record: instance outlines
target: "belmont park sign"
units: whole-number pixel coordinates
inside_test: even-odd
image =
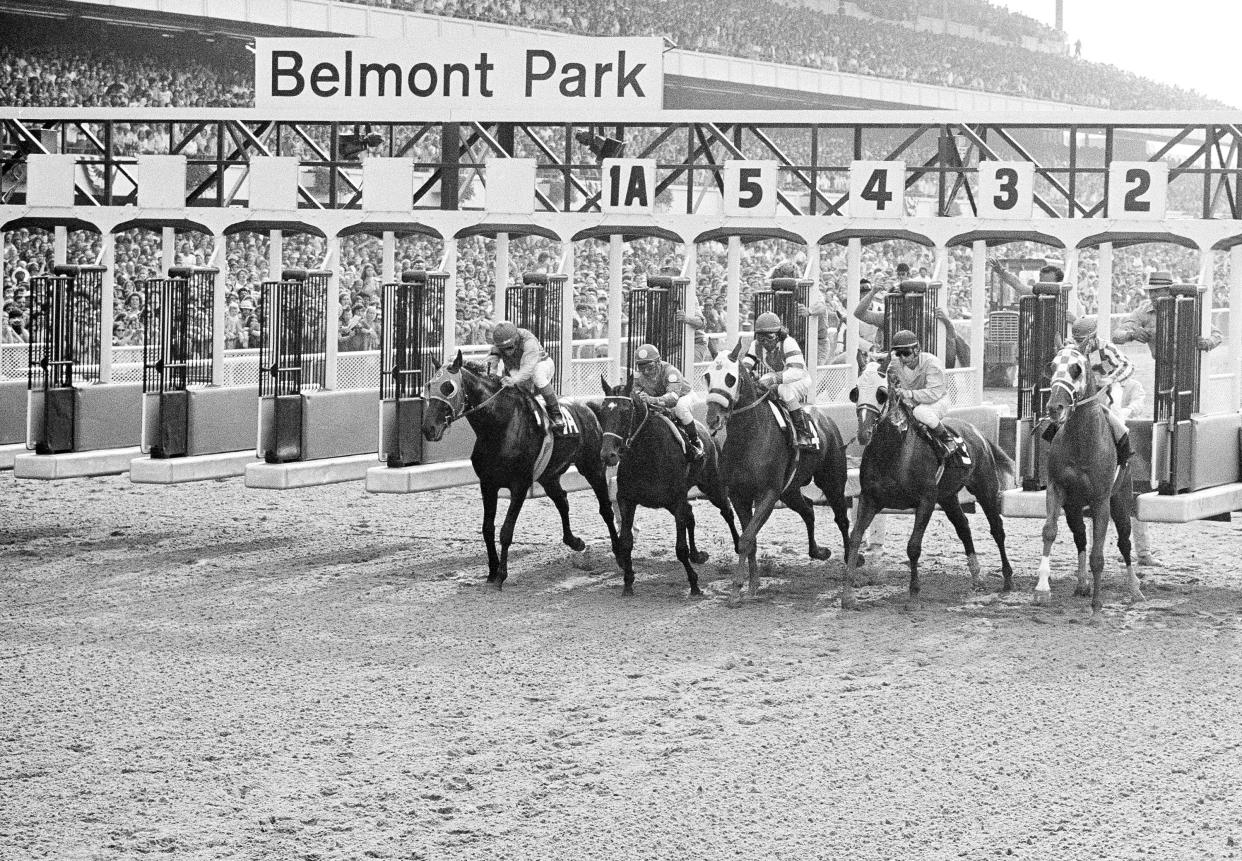
[[[563,122],[649,118],[663,106],[663,41],[658,38],[557,38],[548,34],[518,33],[511,37],[470,42],[434,40],[398,41],[357,38],[256,38],[256,107],[282,113],[297,112],[303,119],[381,120],[448,118],[529,121],[553,118]]]

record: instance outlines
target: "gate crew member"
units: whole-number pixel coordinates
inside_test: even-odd
[[[1125,382],[1134,372],[1134,365],[1113,343],[1099,340],[1097,336],[1098,321],[1095,315],[1078,318],[1072,326],[1071,333],[1078,349],[1087,359],[1091,371],[1096,377],[1097,388],[1103,390]],[[1118,411],[1110,406],[1106,412],[1117,451],[1117,462],[1119,467],[1124,467],[1133,454],[1128,436],[1128,430]]]
[[[1173,281],[1171,273],[1161,271],[1150,274],[1147,289],[1149,298],[1132,311],[1120,325],[1113,339],[1118,345],[1134,341],[1147,344],[1154,359],[1156,355],[1156,316],[1154,300],[1169,294]],[[1223,342],[1223,334],[1213,326],[1210,335],[1199,337],[1198,348],[1205,353],[1217,347]]]
[[[957,441],[942,420],[948,412],[947,395],[948,391],[944,367],[939,358],[934,354],[921,351],[917,335],[913,331],[903,329],[894,334],[891,346],[891,358],[888,367],[890,397],[895,397],[912,407],[912,416],[928,430],[930,435],[943,446],[943,452],[937,452],[937,460],[943,464],[946,455],[957,454],[962,464],[968,466],[972,462],[964,445],[959,447]]]
[[[658,349],[649,343],[639,347],[635,354],[635,365],[638,373],[634,378],[634,385],[640,399],[651,405],[656,405],[672,411],[681,425],[688,445],[688,454],[694,461],[703,456],[704,450],[696,428],[692,410],[694,399],[691,387],[677,368],[661,359]]]
[[[748,369],[754,370],[757,365],[762,365],[769,369],[759,379],[760,384],[769,387],[776,384],[778,394],[787,408],[796,432],[796,445],[805,448],[816,448],[810,433],[804,408],[811,395],[812,381],[807,373],[805,359],[799,346],[784,327],[776,313],[766,312],[759,315],[754,328],[755,336],[741,363]]]
[[[555,432],[561,432],[565,426],[556,395],[551,383],[555,370],[555,365],[533,333],[508,321],[501,321],[493,331],[493,344],[487,360],[488,371],[493,374],[497,373],[497,367],[503,364],[502,386],[520,386],[528,392],[537,391],[542,397]]]

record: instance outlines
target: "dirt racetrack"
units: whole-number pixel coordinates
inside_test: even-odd
[[[910,520],[896,519],[884,568],[860,594],[863,610],[843,614],[836,606],[840,564],[808,562],[795,516],[780,510],[764,534],[767,575],[758,598],[727,610],[723,524],[706,503],[696,504],[703,545],[714,557],[701,571],[706,597],[692,601],[672,549],[671,517],[640,512],[636,597],[624,601],[599,520],[585,496],[571,496],[576,527],[592,548],[583,559],[550,542],[560,532],[549,502],[528,504],[504,593],[487,589],[474,489],[411,497],[372,497],[358,483],[278,494],[246,490],[238,480],[158,489],[115,478],[48,484],[18,481],[0,474],[0,752],[0,859],[109,859],[158,855],[178,859],[643,859],[1242,858],[1242,572],[1242,528],[1221,522],[1152,529],[1167,562],[1143,605],[1123,605],[1115,551],[1110,552],[1105,613],[1096,626],[1068,579],[1056,580],[1051,608],[1030,606],[1039,523],[1007,520],[1019,591],[974,596],[950,526],[938,515],[925,548],[922,603],[907,607],[903,547]],[[999,565],[981,515],[971,518],[985,569]],[[1069,575],[1073,550],[1063,526],[1056,574]],[[839,543],[820,510],[819,534],[839,557]]]

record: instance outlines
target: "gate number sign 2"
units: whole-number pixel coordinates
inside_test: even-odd
[[[1033,211],[1034,165],[1029,162],[983,161],[979,163],[978,195],[976,201],[979,218],[1014,219],[1030,220]]]
[[[778,167],[776,160],[728,160],[724,162],[723,177],[723,213],[730,216],[755,216],[770,217],[775,216],[777,208],[777,189]]]
[[[855,217],[898,218],[904,216],[905,161],[853,161],[850,167],[850,215]]]
[[[601,210],[606,213],[635,213],[650,214],[654,211],[656,184],[656,163],[654,159],[606,159],[601,163],[602,181]]]
[[[1164,162],[1114,162],[1109,165],[1108,218],[1116,219],[1162,220],[1166,215],[1167,192],[1169,166]]]

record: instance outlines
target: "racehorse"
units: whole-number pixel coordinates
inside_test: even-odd
[[[701,564],[707,561],[707,554],[698,552],[695,542],[695,520],[687,494],[690,487],[697,486],[720,512],[729,527],[736,550],[738,534],[720,471],[716,447],[706,430],[696,421],[695,428],[703,445],[704,457],[692,463],[687,463],[679,432],[644,400],[634,395],[632,376],[625,386],[611,387],[601,374],[605,400],[596,408],[603,434],[601,457],[606,466],[617,466],[617,500],[621,517],[618,561],[624,572],[623,596],[633,595],[634,576],[632,560],[634,515],[638,506],[667,509],[676,519],[676,554],[686,571],[692,596],[702,595],[692,563]]]
[[[1133,512],[1132,465],[1116,468],[1116,449],[1104,406],[1088,361],[1073,345],[1065,345],[1051,363],[1051,391],[1047,407],[1048,418],[1058,428],[1048,451],[1048,482],[1046,490],[1046,519],[1043,529],[1043,550],[1035,593],[1035,603],[1047,603],[1051,598],[1049,553],[1058,533],[1057,518],[1063,508],[1079,554],[1075,596],[1091,595],[1093,615],[1102,608],[1101,581],[1104,559],[1103,553],[1110,515],[1117,528],[1117,543],[1126,566],[1127,584],[1132,601],[1145,600],[1132,566],[1130,532]],[[1093,522],[1090,564],[1093,585],[1088,589],[1084,508],[1090,510]]]
[[[618,541],[604,467],[600,458],[602,432],[593,411],[581,404],[561,404],[577,426],[579,434],[553,434],[550,455],[540,471],[539,463],[547,435],[535,401],[517,386],[506,386],[479,364],[463,363],[461,351],[446,367],[435,363],[436,373],[424,389],[427,402],[422,421],[423,438],[438,442],[451,422],[465,417],[477,436],[470,460],[479,481],[484,506],[483,531],[488,554],[489,574],[486,581],[500,589],[507,577],[507,558],[516,522],[530,488],[537,481],[555,505],[561,517],[564,544],[576,551],[583,550],[586,544],[571,532],[566,491],[561,487],[560,478],[572,463],[589,483],[599,503],[599,511],[607,527],[615,555]],[[500,536],[500,554],[495,547],[495,519],[499,489],[509,490],[510,500]]]
[[[800,489],[813,480],[826,497],[842,535],[843,545],[848,545],[849,530],[848,505],[845,498],[846,470],[845,447],[839,430],[830,418],[812,411],[807,418],[818,433],[818,451],[797,450],[772,410],[771,390],[762,389],[754,375],[737,361],[743,345],[739,342],[729,354],[719,353],[707,373],[708,390],[707,425],[714,434],[727,426],[727,436],[721,454],[721,469],[730,499],[744,529],[737,543],[740,564],[735,574],[730,606],[740,603],[742,579],[741,561],[746,560],[749,570],[748,594],[753,597],[758,590],[757,535],[770,516],[778,500],[799,514],[806,525],[810,558],[827,561],[832,551],[817,544],[814,532],[814,509]]]
[[[970,423],[955,419],[945,419],[949,427],[965,441],[972,464],[964,467],[956,457],[951,457],[941,470],[934,447],[939,444],[910,429],[917,422],[906,405],[887,398],[887,386],[875,362],[867,365],[849,396],[856,405],[859,442],[865,446],[860,469],[860,495],[858,512],[849,541],[849,556],[841,591],[842,608],[854,609],[852,574],[861,562],[857,557],[861,538],[877,513],[886,508],[915,509],[915,523],[906,547],[910,570],[909,595],[916,598],[920,590],[918,567],[923,536],[938,502],[952,524],[965,550],[973,588],[982,589],[980,570],[969,523],[957,496],[964,486],[982,507],[1001,556],[1004,592],[1013,590],[1013,572],[1006,552],[1001,507],[1002,476],[1015,477],[1015,463],[995,444],[983,437]]]

